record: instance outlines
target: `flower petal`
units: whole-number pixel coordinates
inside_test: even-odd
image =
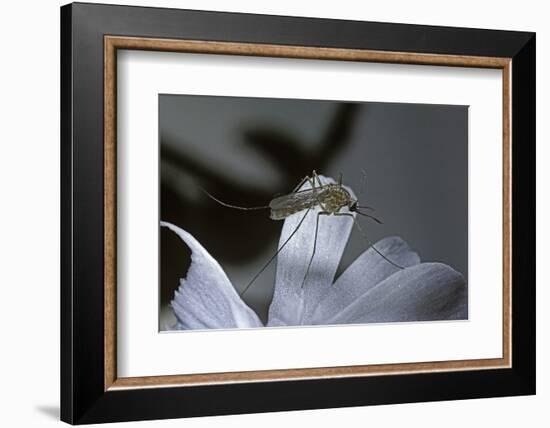
[[[220,265],[192,235],[175,225],[165,222],[161,222],[161,226],[167,227],[178,235],[192,251],[191,264],[185,279],[181,279],[179,287],[172,302],[172,307],[177,319],[176,329],[205,329],[246,328],[259,327],[263,326],[256,313],[244,303],[237,293]]]
[[[268,326],[287,325],[301,325],[308,315],[318,304],[325,294],[329,291],[346,245],[353,225],[352,218],[345,216],[319,216],[319,223],[315,254],[303,288],[302,285],[313,251],[316,223],[320,207],[314,207],[306,214],[305,210],[292,215],[285,219],[279,243],[279,249],[300,224],[298,230],[278,255],[275,286],[273,298],[269,311]],[[335,183],[332,178],[319,176],[322,184]],[[305,183],[299,190],[305,190],[311,188],[310,183]],[[346,188],[352,197],[356,198],[351,189]],[[345,208],[342,212],[348,212]]]
[[[395,273],[367,291],[352,303],[330,318],[323,319],[321,324],[366,323],[467,319],[467,289],[463,276],[447,265],[439,263],[421,263]]]
[[[327,294],[312,313],[310,318],[304,321],[308,324],[322,324],[323,320],[330,319],[352,303],[363,294],[400,269],[393,265],[382,257],[376,250],[383,254],[390,260],[400,266],[407,267],[420,263],[420,259],[417,253],[411,250],[407,243],[399,237],[388,237],[377,242],[374,246],[369,248],[358,257],[340,276]]]

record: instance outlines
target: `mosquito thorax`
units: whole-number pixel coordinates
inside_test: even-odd
[[[335,213],[340,211],[343,207],[349,207],[353,200],[349,192],[344,188],[341,185],[336,184],[328,186],[327,191],[323,192],[321,197],[323,206],[325,210],[331,213]]]

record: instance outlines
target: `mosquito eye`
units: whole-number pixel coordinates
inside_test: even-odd
[[[357,202],[354,202],[350,205],[349,210],[352,211],[356,211],[357,207]]]

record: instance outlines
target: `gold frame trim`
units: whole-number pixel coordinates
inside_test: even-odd
[[[358,377],[362,376],[505,368],[511,367],[511,329],[512,325],[511,312],[511,208],[512,167],[511,162],[511,105],[512,59],[506,58],[377,51],[366,50],[222,42],[105,36],[104,41],[104,332],[104,390],[152,387],[187,386],[211,384],[293,380],[319,378]],[[116,364],[116,160],[116,53],[118,49],[165,51],[187,53],[216,54],[369,62],[470,67],[502,69],[503,82],[503,327],[503,358],[372,365],[218,373],[118,378]]]

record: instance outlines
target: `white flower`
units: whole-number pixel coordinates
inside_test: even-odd
[[[318,208],[310,211],[298,230],[278,255],[274,294],[269,310],[267,326],[284,326],[342,324],[463,319],[467,318],[467,287],[461,274],[443,263],[421,263],[418,255],[399,237],[385,238],[375,244],[376,249],[405,270],[393,266],[371,247],[360,256],[334,281],[335,275],[353,226],[353,218],[344,216],[320,216],[315,256],[303,287],[302,283],[313,249],[313,239]],[[254,311],[241,299],[220,265],[192,235],[173,224],[160,222],[179,236],[192,251],[191,262],[186,278],[181,280],[172,303],[177,322],[173,329],[218,329],[263,327],[262,323]],[[303,218],[305,210],[286,218],[278,245],[284,243]],[[322,183],[335,182],[331,179],[320,176]],[[309,188],[307,183],[302,189]]]

